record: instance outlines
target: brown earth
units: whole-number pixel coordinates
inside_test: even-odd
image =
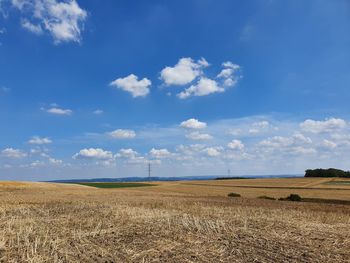
[[[350,205],[343,205],[265,200],[255,198],[261,195],[283,197],[295,192],[305,197],[350,200],[350,185],[332,185],[326,184],[331,179],[301,178],[299,179],[264,179],[178,182],[156,182],[158,186],[120,189],[99,189],[80,185],[18,182],[0,182],[0,262],[350,262]],[[229,192],[241,193],[241,198],[227,198]]]

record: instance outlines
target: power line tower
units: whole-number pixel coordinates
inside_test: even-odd
[[[148,178],[150,181],[151,173],[151,162],[148,162]]]
[[[227,174],[229,178],[231,174],[231,170],[229,169],[228,168],[227,173]]]

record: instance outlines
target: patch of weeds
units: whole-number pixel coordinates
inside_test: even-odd
[[[241,195],[237,193],[232,192],[228,194],[228,197],[241,197]]]
[[[262,195],[264,196],[259,196],[258,199],[262,199],[273,200],[277,200],[273,197],[269,197],[271,196]]]
[[[298,202],[302,201],[301,195],[300,197],[298,194],[290,194],[288,197],[284,198],[279,198],[279,200],[284,201],[294,201]]]

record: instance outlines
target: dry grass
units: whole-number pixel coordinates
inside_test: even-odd
[[[0,262],[198,262],[350,262],[350,206],[284,202],[251,198],[253,190],[248,188],[238,188],[220,187],[219,184],[238,184],[231,181],[191,182],[194,183],[214,183],[218,186],[206,186],[190,185],[185,182],[161,183],[157,186],[131,189],[97,189],[83,186],[48,184],[41,183],[16,185],[3,187],[0,183]],[[232,191],[239,192],[244,198],[230,198],[225,196]],[[267,195],[271,196],[276,189],[265,189]],[[275,185],[285,185],[285,180],[279,183],[275,180]],[[323,197],[331,191],[324,190]],[[252,184],[260,182],[244,182]]]

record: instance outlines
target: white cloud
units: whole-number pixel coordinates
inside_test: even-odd
[[[189,119],[185,121],[183,121],[180,125],[180,127],[190,129],[201,129],[206,128],[207,124],[204,122],[202,122],[196,119],[192,118],[190,119]]]
[[[161,72],[160,78],[163,80],[166,85],[184,85],[189,83],[193,81],[194,79],[202,74],[202,68],[208,67],[209,63],[203,58],[196,62],[191,58],[181,58],[178,62],[174,67],[165,67]]]
[[[296,133],[290,137],[276,136],[263,140],[258,144],[265,153],[270,152],[270,153],[289,154],[297,155],[304,154],[313,154],[317,152],[312,146],[312,142],[311,138],[307,137],[300,133]]]
[[[335,142],[325,139],[322,141],[322,145],[324,148],[333,149],[337,147],[337,144]]]
[[[293,141],[293,143],[309,144],[313,143],[312,142],[311,138],[307,137],[300,133],[294,133],[292,137]]]
[[[22,10],[25,5],[30,3],[29,2],[28,0],[11,0],[12,5],[17,8],[21,10]]]
[[[9,158],[14,158],[18,159],[26,157],[27,155],[26,153],[18,149],[11,148],[7,148],[1,151],[2,155],[3,156]]]
[[[104,113],[104,111],[100,109],[95,109],[97,110],[93,111],[93,114],[98,115],[100,115]]]
[[[248,133],[252,134],[256,134],[260,132],[260,130],[255,128],[252,128],[248,130]]]
[[[150,153],[151,157],[158,159],[167,158],[171,156],[171,153],[166,149],[158,149],[152,148],[149,153]]]
[[[87,12],[79,6],[75,0],[70,0],[59,2],[56,0],[12,0],[12,5],[22,12],[22,15],[26,17],[26,22],[21,25],[33,33],[37,34],[41,33],[44,29],[50,33],[56,44],[63,42],[80,42],[83,24],[87,16]]]
[[[209,140],[213,138],[210,134],[195,132],[193,132],[188,134],[187,133],[186,138],[193,140]]]
[[[227,147],[232,150],[243,150],[244,148],[244,144],[239,140],[233,140],[229,143],[228,143]]]
[[[131,93],[133,97],[143,97],[149,94],[150,91],[149,86],[151,85],[151,81],[146,78],[141,79],[143,80],[138,80],[137,76],[133,74],[130,74],[130,75],[124,78],[119,78],[111,82],[110,85]]]
[[[135,131],[131,130],[122,129],[118,129],[114,131],[107,133],[112,137],[118,139],[131,139],[135,137],[136,135]]]
[[[227,88],[235,86],[238,81],[241,77],[240,70],[240,66],[229,61],[222,63],[223,70],[216,76],[217,80],[207,77],[202,70],[210,65],[204,58],[196,62],[191,58],[181,58],[174,67],[165,67],[161,72],[160,78],[164,81],[165,85],[177,85],[182,86],[196,81],[196,83],[184,89],[184,90],[177,94],[177,98],[184,99],[194,96],[204,96],[215,93],[224,92]]]
[[[103,150],[104,149],[98,148],[91,148],[87,149],[83,149],[81,150],[73,156],[73,159],[94,159],[103,160],[112,159],[113,157],[113,156],[112,152]]]
[[[223,87],[227,88],[235,86],[240,78],[242,77],[240,73],[239,72],[241,67],[240,66],[229,61],[222,63],[223,68],[219,74],[218,73],[217,78],[222,79],[223,83],[222,82]]]
[[[242,130],[240,129],[230,129],[228,132],[228,134],[235,136],[241,135],[242,134]]]
[[[49,161],[49,163],[55,165],[59,165],[63,163],[63,161],[58,159],[52,158],[50,156]]]
[[[270,125],[268,121],[261,121],[257,122],[254,122],[253,125],[255,127],[262,128],[266,128],[270,126],[268,125]]]
[[[221,148],[219,147],[207,147],[209,148],[205,148],[203,151],[210,157],[216,157],[220,155],[222,153],[220,152]]]
[[[316,150],[312,148],[308,148],[301,146],[298,146],[294,147],[290,149],[290,153],[295,154],[314,154],[318,152]]]
[[[143,164],[147,162],[147,161],[144,156],[140,156],[140,154],[136,151],[130,148],[126,148],[128,149],[120,149],[118,153],[114,156],[117,158],[122,159],[128,164]]]
[[[133,150],[134,149],[129,148],[127,149],[120,149],[118,153],[117,152],[116,157],[121,158],[128,158],[132,159],[136,157],[138,154],[138,152]]]
[[[72,110],[68,109],[63,109],[55,107],[53,107],[51,108],[46,110],[48,113],[58,115],[70,115],[74,112]]]
[[[266,139],[260,142],[260,145],[265,147],[276,148],[281,148],[291,146],[300,145],[311,144],[312,140],[308,137],[305,137],[303,134],[297,133],[290,137],[276,136]]]
[[[220,87],[216,81],[205,77],[201,77],[196,84],[190,86],[190,87],[179,93],[177,95],[180,99],[184,99],[188,98],[192,96],[205,96],[214,93],[220,92],[224,92],[225,90],[224,88]]]
[[[24,28],[29,31],[35,34],[39,35],[43,33],[43,30],[40,24],[36,25],[33,24],[29,21],[25,19],[24,19],[21,24],[23,28]]]
[[[47,137],[45,137],[33,136],[28,142],[28,143],[33,144],[43,145],[44,144],[48,144],[52,143],[52,140]]]
[[[44,162],[37,160],[33,161],[35,162],[30,163],[29,167],[34,168],[42,166],[44,166]]]
[[[339,134],[335,133],[330,135],[332,139],[336,142],[337,146],[341,146],[339,145],[346,146],[350,146],[350,134]]]
[[[205,147],[205,145],[201,144],[197,144],[185,145],[181,144],[176,147],[176,151],[179,152],[183,155],[194,155],[198,153],[204,149]]]
[[[331,132],[335,130],[341,129],[345,127],[346,127],[346,123],[343,119],[337,118],[329,118],[331,119],[327,119],[324,121],[317,121],[309,119],[301,123],[300,126],[302,130],[313,133],[318,133]]]

